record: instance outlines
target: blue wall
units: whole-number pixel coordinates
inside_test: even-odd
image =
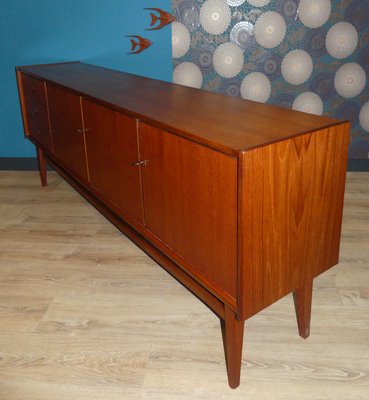
[[[171,0],[62,0],[1,0],[0,33],[0,86],[2,90],[2,105],[0,109],[0,157],[34,157],[34,147],[24,139],[14,69],[15,65],[21,65],[78,60],[158,79],[172,81],[171,41],[171,30],[169,26],[157,31],[145,31],[151,21],[148,11],[144,11],[143,7],[157,7],[171,11]],[[138,34],[148,38],[155,43],[139,55],[129,56],[125,54],[131,49],[129,39],[123,36],[127,34]]]

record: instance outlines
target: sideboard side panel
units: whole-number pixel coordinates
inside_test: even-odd
[[[24,89],[23,80],[23,73],[17,66],[16,71],[16,75],[18,88],[19,98],[20,102],[22,119],[24,130],[24,136],[27,138],[29,135],[29,131],[27,117],[26,115],[27,111]]]
[[[241,254],[241,273],[239,285],[242,298],[242,315],[244,319],[248,318],[338,263],[348,145],[349,141],[349,124],[345,123],[340,125],[242,153],[243,177],[243,189],[240,194]]]

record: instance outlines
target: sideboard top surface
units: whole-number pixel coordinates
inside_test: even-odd
[[[158,126],[221,151],[235,155],[239,152],[279,141],[302,134],[333,126],[342,122],[334,119],[299,112],[283,108],[187,87],[78,62],[51,64],[20,67],[20,70],[35,77],[60,85],[99,101],[116,110],[125,112],[144,121],[154,123]]]

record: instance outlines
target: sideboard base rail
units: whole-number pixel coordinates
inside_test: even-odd
[[[46,163],[50,164],[60,175],[92,205],[125,235],[143,250],[177,280],[189,290],[217,315],[220,319],[224,350],[229,384],[231,388],[237,388],[240,383],[244,329],[244,321],[238,319],[236,313],[225,305],[217,298],[203,287],[195,280],[187,274],[170,259],[130,226],[90,192],[51,157],[37,145],[36,146],[40,178],[42,186],[47,186],[47,167]],[[303,288],[300,288],[293,292],[298,327],[300,336],[305,339],[309,336],[310,332],[311,307],[312,297],[313,281],[306,284]]]
[[[38,154],[42,158],[49,164],[75,189],[91,204],[125,235],[137,245],[165,269],[175,278],[194,294],[212,310],[215,314],[224,319],[225,315],[223,303],[199,284],[193,278],[187,274],[170,259],[161,252],[140,234],[118,216],[109,208],[86,189],[63,168],[45,153],[41,150],[38,150]],[[43,168],[40,170],[41,184],[46,183],[46,163],[41,161],[39,164]]]

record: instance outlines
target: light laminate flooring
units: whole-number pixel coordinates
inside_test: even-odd
[[[306,342],[298,336],[292,298],[290,294],[246,322],[241,382],[239,389],[232,390],[228,387],[219,320],[206,307],[115,228],[55,173],[49,173],[49,187],[41,188],[37,172],[10,172],[0,171],[0,400],[145,400],[224,399],[283,400],[369,400],[369,173],[348,173],[340,264],[315,280],[314,289],[311,336]]]

